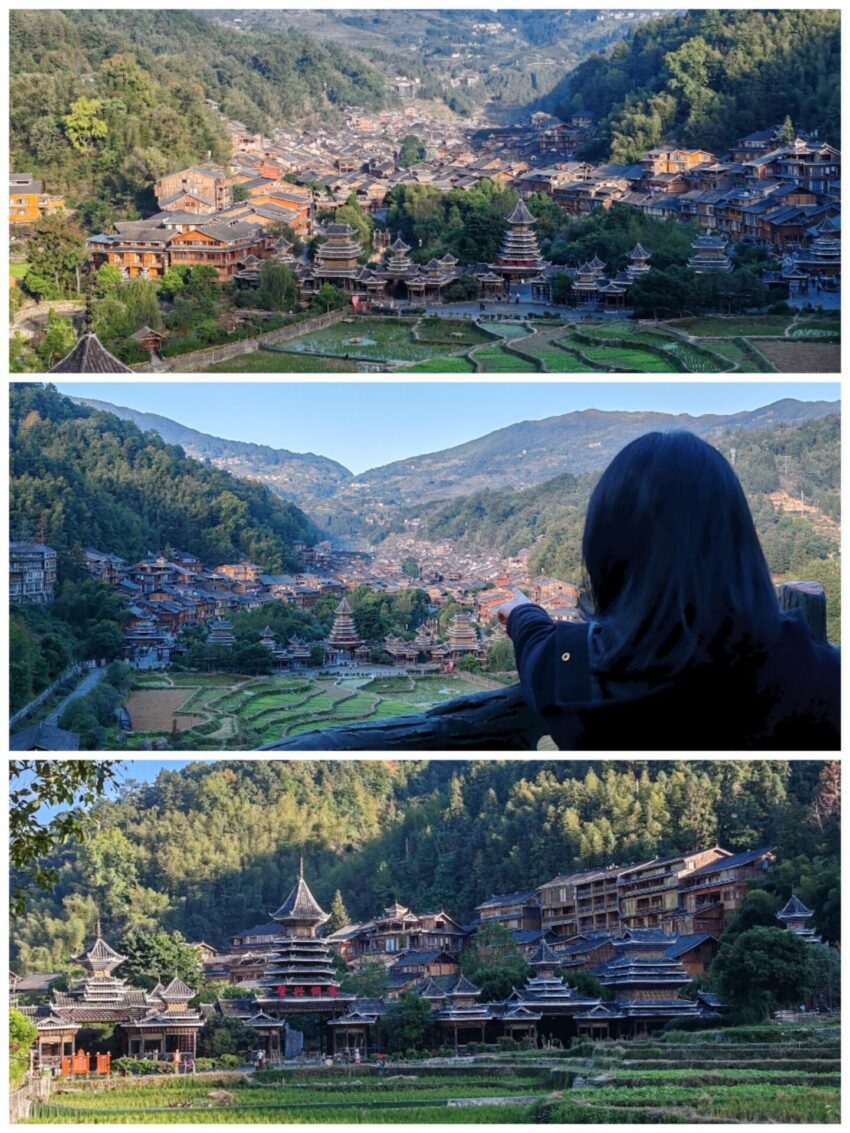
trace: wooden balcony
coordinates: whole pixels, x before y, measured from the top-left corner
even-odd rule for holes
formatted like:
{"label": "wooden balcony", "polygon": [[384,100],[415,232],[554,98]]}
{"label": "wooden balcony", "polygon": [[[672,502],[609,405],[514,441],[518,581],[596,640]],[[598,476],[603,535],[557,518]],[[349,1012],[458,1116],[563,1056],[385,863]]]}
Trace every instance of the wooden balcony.
{"label": "wooden balcony", "polygon": [[[462,697],[436,706],[426,712],[302,733],[263,746],[260,750],[318,751],[534,751],[551,730],[548,721],[536,715],[523,698],[520,686],[516,685]],[[779,601],[781,610],[802,609],[816,642],[826,643],[826,602],[823,587],[817,582],[784,583],[780,588]]]}

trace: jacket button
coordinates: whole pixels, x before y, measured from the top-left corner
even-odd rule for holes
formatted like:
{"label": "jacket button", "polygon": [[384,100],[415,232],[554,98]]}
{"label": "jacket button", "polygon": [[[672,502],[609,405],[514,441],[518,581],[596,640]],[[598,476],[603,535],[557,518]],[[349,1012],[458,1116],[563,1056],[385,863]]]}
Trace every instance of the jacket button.
{"label": "jacket button", "polygon": [[561,656],[561,660],[564,662],[569,662],[571,658],[571,652],[564,652]]}

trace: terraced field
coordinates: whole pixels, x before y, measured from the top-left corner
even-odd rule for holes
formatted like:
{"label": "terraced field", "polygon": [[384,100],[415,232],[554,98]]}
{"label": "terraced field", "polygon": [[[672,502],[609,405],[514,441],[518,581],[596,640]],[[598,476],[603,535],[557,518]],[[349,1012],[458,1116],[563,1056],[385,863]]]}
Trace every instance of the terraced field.
{"label": "terraced field", "polygon": [[840,1120],[840,1054],[838,1026],[770,1026],[694,1033],[674,1032],[644,1041],[606,1042],[571,1050],[508,1052],[488,1047],[461,1061],[442,1058],[347,1067],[294,1066],[255,1074],[237,1072],[183,1077],[59,1082],[48,1103],[36,1103],[30,1123],[63,1124],[292,1123],[415,1124],[612,1124],[769,1123],[838,1124]]}
{"label": "terraced field", "polygon": [[[482,373],[537,373],[534,359],[541,359],[548,370],[562,373],[625,370],[650,373],[681,372],[705,373],[728,371],[836,372],[839,363],[840,319],[827,315],[786,314],[730,317],[714,316],[686,318],[657,324],[622,320],[595,321],[584,319],[575,323],[518,320],[514,322],[486,321],[480,325],[470,320],[438,318],[416,319],[353,318],[292,341],[272,351],[263,351],[209,367],[209,371],[282,372],[302,370],[354,372],[396,365],[402,373],[472,373],[476,359]],[[498,341],[515,341],[533,357],[526,361],[504,350]],[[661,357],[646,346],[661,348],[669,357]],[[746,348],[749,341],[760,354]]]}
{"label": "terraced field", "polygon": [[[135,750],[164,744],[175,723],[175,707],[181,708],[176,720],[181,739],[199,750],[248,749],[302,732],[369,719],[387,719],[424,710],[440,702],[482,690],[480,685],[453,675],[434,677],[387,676],[376,679],[349,677],[288,676],[253,678],[216,674],[140,673],[128,701],[135,728],[126,738],[126,746]],[[145,716],[138,714],[138,704],[144,703]]]}

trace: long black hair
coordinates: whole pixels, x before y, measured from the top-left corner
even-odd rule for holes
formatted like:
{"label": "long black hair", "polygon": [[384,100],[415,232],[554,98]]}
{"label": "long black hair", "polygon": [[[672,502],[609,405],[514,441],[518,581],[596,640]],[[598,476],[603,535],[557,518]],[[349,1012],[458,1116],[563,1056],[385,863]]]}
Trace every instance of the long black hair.
{"label": "long black hair", "polygon": [[648,433],[627,445],[612,461],[597,484],[590,501],[582,542],[587,581],[599,628],[593,637],[592,665],[600,675],[657,679],[673,676],[692,666],[713,661],[736,661],[771,647],[778,634],[781,620],[776,596],[742,487],[730,465],[718,451],[692,433],[677,431]]}

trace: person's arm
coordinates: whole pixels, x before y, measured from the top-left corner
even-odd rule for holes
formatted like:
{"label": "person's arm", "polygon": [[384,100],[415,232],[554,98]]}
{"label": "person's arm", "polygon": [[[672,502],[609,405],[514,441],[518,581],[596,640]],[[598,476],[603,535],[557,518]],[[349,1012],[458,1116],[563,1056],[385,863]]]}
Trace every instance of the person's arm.
{"label": "person's arm", "polygon": [[[507,604],[512,607],[507,613],[505,624],[514,647],[517,668],[524,695],[531,706],[539,715],[556,710],[556,625],[547,613],[539,606],[526,600]],[[504,607],[499,607],[500,619]]]}

